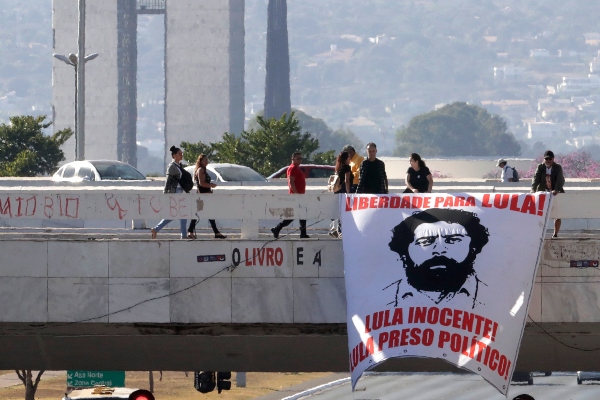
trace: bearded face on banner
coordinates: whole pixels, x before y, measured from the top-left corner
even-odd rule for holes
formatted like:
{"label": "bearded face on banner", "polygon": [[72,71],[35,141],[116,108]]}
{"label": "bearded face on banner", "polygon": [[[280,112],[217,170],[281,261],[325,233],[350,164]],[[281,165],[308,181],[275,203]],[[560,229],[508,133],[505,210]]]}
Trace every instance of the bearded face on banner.
{"label": "bearded face on banner", "polygon": [[482,225],[476,214],[467,211],[455,209],[429,209],[414,214],[407,218],[393,229],[393,235],[389,245],[390,249],[398,254],[403,263],[404,277],[394,282],[389,288],[395,285],[397,289],[394,306],[407,297],[413,297],[418,294],[423,294],[437,303],[450,300],[458,295],[463,295],[473,300],[473,308],[477,303],[477,295],[480,281],[477,276],[474,266],[476,257],[487,243],[489,235],[487,228]]}

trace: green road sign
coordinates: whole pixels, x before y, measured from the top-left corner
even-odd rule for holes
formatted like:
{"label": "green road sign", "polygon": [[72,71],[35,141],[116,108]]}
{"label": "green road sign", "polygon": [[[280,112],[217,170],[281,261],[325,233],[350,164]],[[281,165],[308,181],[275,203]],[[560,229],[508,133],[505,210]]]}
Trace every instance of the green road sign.
{"label": "green road sign", "polygon": [[125,387],[125,371],[100,371],[78,370],[69,370],[67,373],[67,387],[80,388],[92,387],[96,385],[104,385],[108,387]]}

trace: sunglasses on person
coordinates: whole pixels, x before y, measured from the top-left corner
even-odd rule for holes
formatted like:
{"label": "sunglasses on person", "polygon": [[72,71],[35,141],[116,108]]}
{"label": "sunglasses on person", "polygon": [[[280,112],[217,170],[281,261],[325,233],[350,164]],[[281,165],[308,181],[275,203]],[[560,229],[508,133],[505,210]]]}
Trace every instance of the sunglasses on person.
{"label": "sunglasses on person", "polygon": [[553,158],[551,157],[545,157],[544,160],[553,160]]}

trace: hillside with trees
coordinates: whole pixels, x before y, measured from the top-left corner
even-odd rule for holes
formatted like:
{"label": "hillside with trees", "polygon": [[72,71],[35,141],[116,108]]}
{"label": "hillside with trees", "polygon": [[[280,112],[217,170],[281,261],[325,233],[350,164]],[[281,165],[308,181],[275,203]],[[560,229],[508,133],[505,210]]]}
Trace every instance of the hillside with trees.
{"label": "hillside with trees", "polygon": [[[553,108],[546,112],[538,106],[539,100],[549,96],[548,87],[556,87],[565,76],[586,78],[590,71],[590,64],[600,49],[597,17],[600,13],[600,3],[569,0],[409,0],[403,1],[287,0],[292,107],[323,121],[334,130],[349,129],[364,143],[374,141],[378,143],[381,155],[391,154],[396,147],[396,132],[415,116],[432,111],[434,107],[459,101],[480,106],[502,117],[520,142],[523,155],[537,154],[539,147],[575,146],[568,124],[585,124],[595,128],[600,110],[600,91],[582,94],[586,102],[571,104],[575,111]],[[5,0],[0,15],[3,36],[0,61],[0,122],[7,122],[9,116],[31,114],[51,115],[52,33],[52,0]],[[246,35],[246,107],[248,121],[264,108],[267,22],[267,0],[246,1],[245,31]],[[162,80],[160,62],[141,63],[140,83],[153,82],[155,90],[149,89],[138,97],[144,127],[139,127],[138,140],[159,135],[161,110]],[[143,20],[138,29],[139,57],[146,59],[148,54],[160,55],[164,50],[156,24]],[[524,120],[561,124],[555,137],[529,140]],[[553,95],[555,100],[570,100],[574,96],[566,92]],[[584,143],[593,143],[599,134],[594,128]],[[494,75],[495,68],[506,73],[501,77]],[[531,56],[538,50],[542,57]]]}
{"label": "hillside with trees", "polygon": [[435,156],[494,156],[498,154],[509,156],[520,156],[520,147],[512,133],[508,132],[505,121],[497,115],[491,115],[483,108],[456,101],[437,110],[414,117],[407,126],[398,131],[397,138],[399,145],[395,152],[396,156],[405,156],[413,152]]}

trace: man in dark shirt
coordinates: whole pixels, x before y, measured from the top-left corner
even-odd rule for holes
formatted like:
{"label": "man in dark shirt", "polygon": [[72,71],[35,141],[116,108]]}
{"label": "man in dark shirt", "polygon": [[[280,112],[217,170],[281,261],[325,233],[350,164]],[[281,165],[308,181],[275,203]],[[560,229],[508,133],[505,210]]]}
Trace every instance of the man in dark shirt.
{"label": "man in dark shirt", "polygon": [[[304,174],[299,167],[303,158],[301,152],[295,152],[292,156],[292,162],[287,171],[288,186],[290,194],[305,194],[306,183]],[[277,239],[282,228],[291,224],[293,220],[290,219],[281,221],[277,226],[271,229],[273,236]],[[310,238],[306,232],[306,220],[300,219],[300,238]]]}
{"label": "man in dark shirt", "polygon": [[[538,191],[543,191],[550,192],[554,195],[565,192],[563,187],[565,182],[562,166],[554,161],[554,154],[551,150],[547,150],[544,154],[544,162],[538,165],[532,181],[531,193]],[[552,238],[557,238],[557,236],[561,226],[561,219],[555,219],[554,224],[554,232]]]}
{"label": "man in dark shirt", "polygon": [[388,193],[388,181],[385,169],[385,163],[382,161],[376,158],[377,151],[376,144],[371,142],[367,144],[367,158],[361,163],[359,173],[359,181],[356,193],[375,194],[384,194]]}

